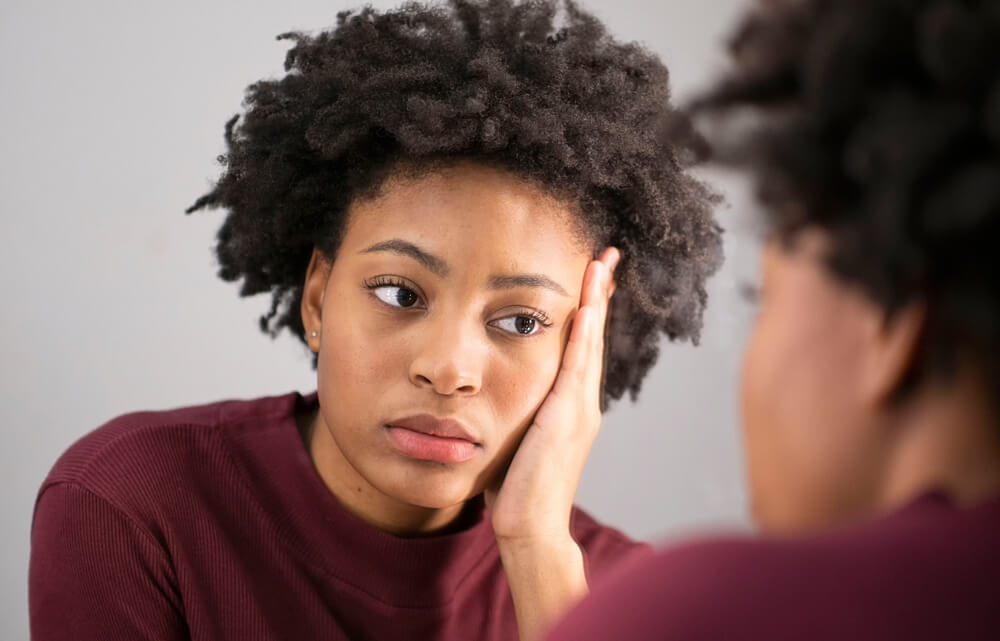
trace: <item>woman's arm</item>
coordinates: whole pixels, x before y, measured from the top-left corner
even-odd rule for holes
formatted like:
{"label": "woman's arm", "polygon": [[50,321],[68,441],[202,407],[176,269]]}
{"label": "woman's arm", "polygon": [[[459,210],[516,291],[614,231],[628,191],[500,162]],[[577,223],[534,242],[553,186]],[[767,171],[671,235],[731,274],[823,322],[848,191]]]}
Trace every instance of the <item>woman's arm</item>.
{"label": "woman's arm", "polygon": [[179,597],[174,588],[173,571],[163,548],[124,514],[102,498],[77,484],[59,483],[45,488],[39,497],[34,516],[29,577],[30,638],[35,641],[185,641],[189,639]]}
{"label": "woman's arm", "polygon": [[521,641],[535,641],[571,606],[587,593],[583,553],[570,535],[570,518],[574,496],[584,464],[601,422],[600,402],[604,328],[609,301],[614,289],[612,275],[619,258],[618,251],[612,248],[605,251],[600,260],[591,263],[586,270],[579,309],[575,316],[558,375],[548,396],[539,409],[499,487],[487,492],[487,504],[516,610]]}

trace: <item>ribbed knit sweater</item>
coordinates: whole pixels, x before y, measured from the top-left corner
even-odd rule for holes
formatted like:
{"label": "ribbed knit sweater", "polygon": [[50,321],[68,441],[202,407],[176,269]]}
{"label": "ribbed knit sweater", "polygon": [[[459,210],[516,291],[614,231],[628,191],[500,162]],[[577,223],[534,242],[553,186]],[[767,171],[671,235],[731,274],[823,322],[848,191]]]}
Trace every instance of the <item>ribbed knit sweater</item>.
{"label": "ribbed knit sweater", "polygon": [[[479,498],[469,504],[470,526],[456,533],[424,538],[401,538],[376,529],[348,513],[322,483],[300,438],[294,415],[315,408],[316,396],[289,395],[246,401],[231,401],[170,411],[135,413],[114,420],[75,443],[58,461],[39,492],[33,524],[29,584],[31,630],[34,641],[161,641],[342,640],[407,640],[468,641],[518,638],[513,606],[490,525]],[[615,530],[601,525],[580,510],[573,510],[572,532],[584,551],[590,579],[645,548]]]}

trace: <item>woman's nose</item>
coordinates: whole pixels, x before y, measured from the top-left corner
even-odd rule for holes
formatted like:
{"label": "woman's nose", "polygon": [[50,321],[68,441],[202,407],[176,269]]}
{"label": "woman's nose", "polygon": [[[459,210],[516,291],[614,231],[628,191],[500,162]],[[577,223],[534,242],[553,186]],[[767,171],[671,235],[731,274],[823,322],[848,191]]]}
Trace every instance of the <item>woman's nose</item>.
{"label": "woman's nose", "polygon": [[470,395],[480,392],[487,346],[483,328],[472,323],[464,325],[452,322],[428,323],[421,327],[409,373],[410,382],[419,387],[432,389],[439,395]]}

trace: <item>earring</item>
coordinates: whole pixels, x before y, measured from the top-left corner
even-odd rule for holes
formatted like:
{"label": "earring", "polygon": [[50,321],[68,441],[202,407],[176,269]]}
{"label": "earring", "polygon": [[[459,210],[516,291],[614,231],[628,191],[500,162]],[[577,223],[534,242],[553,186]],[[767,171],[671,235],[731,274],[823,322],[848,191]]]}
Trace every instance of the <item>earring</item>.
{"label": "earring", "polygon": [[311,338],[317,338],[319,335],[317,331],[312,331],[310,334]]}

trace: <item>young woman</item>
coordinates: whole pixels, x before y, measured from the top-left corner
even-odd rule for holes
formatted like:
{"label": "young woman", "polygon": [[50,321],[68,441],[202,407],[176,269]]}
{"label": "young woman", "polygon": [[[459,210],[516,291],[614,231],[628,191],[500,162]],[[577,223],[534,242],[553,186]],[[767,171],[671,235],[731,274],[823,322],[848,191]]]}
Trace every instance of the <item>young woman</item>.
{"label": "young woman", "polygon": [[681,166],[688,150],[665,143],[682,122],[669,105],[666,70],[652,54],[608,37],[600,23],[570,3],[493,0],[342,14],[335,29],[314,35],[292,34],[285,76],[250,86],[242,115],[228,122],[223,172],[215,188],[191,207],[225,209],[217,250],[222,278],[240,282],[242,295],[268,292],[273,304],[260,323],[265,332],[292,331],[316,354],[317,392],[129,415],[110,422],[70,448],[40,489],[33,529],[30,589],[32,635],[36,639],[212,639],[529,639],[587,588],[587,581],[637,550],[636,544],[572,507],[573,494],[605,401],[638,392],[661,336],[696,339],[705,298],[704,281],[720,262],[720,233],[711,216],[712,195]]}
{"label": "young woman", "polygon": [[735,69],[696,109],[730,135],[716,140],[720,159],[752,173],[772,230],[764,254],[761,307],[744,360],[743,420],[753,511],[766,538],[704,541],[667,550],[602,585],[551,637],[560,641],[599,639],[659,640],[996,640],[1000,636],[1000,374],[1000,5],[996,0],[808,0],[761,3],[732,40]]}

